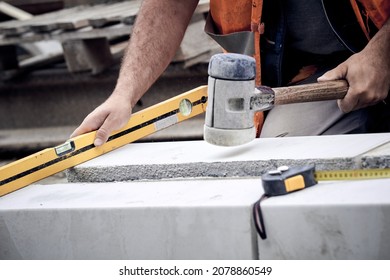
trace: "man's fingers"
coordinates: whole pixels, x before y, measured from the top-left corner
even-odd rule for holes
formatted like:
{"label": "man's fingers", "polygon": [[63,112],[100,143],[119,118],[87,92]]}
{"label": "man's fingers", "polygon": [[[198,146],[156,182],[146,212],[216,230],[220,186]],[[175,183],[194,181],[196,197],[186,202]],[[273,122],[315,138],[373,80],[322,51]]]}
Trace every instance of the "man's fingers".
{"label": "man's fingers", "polygon": [[97,129],[99,126],[99,124],[94,121],[89,120],[91,119],[86,118],[79,127],[78,126],[70,136],[70,138],[90,132]]}
{"label": "man's fingers", "polygon": [[317,79],[318,82],[343,79],[346,77],[347,72],[347,68],[345,64],[343,63],[331,70],[328,71]]}
{"label": "man's fingers", "polygon": [[337,100],[338,106],[342,112],[347,113],[351,112],[353,110],[358,108],[359,99],[357,97],[347,93],[347,94],[343,99]]}
{"label": "man's fingers", "polygon": [[87,128],[87,126],[80,125],[80,126],[76,128],[70,136],[70,138],[77,137],[75,136],[81,135],[88,132],[92,131],[93,129],[91,130]]}
{"label": "man's fingers", "polygon": [[117,129],[116,125],[113,123],[110,117],[109,115],[102,125],[97,131],[94,142],[95,147],[96,146],[100,146],[107,142],[108,139],[110,135],[113,130]]}
{"label": "man's fingers", "polygon": [[[121,128],[122,125],[111,116],[113,115],[108,115],[104,119],[98,118],[91,118],[91,119],[87,117],[83,122],[72,134],[70,138],[92,131],[97,130],[94,142],[94,146],[100,146],[104,144],[108,139],[112,131]],[[99,119],[98,123],[97,119]]]}
{"label": "man's fingers", "polygon": [[102,127],[97,131],[96,136],[94,141],[94,145],[96,146],[100,146],[104,144],[108,139],[110,134],[110,131],[106,130],[106,129]]}
{"label": "man's fingers", "polygon": [[[329,71],[328,71],[317,79],[318,82],[321,82],[335,80],[346,79],[348,70],[347,64],[344,62],[339,65],[335,68]],[[343,99],[337,100],[338,106],[342,112],[346,113],[350,112],[355,108],[358,106],[359,98],[353,94],[351,89],[350,87],[346,95]]]}
{"label": "man's fingers", "polygon": [[82,130],[81,130],[80,126],[76,128],[69,137],[70,138],[76,137],[77,136],[81,134],[82,134]]}
{"label": "man's fingers", "polygon": [[99,110],[99,108],[98,108],[88,115],[80,125],[80,126],[76,128],[74,132],[71,134],[70,138],[90,132],[98,129],[105,121],[109,114],[103,110]]}
{"label": "man's fingers", "polygon": [[97,131],[94,142],[95,147],[96,146],[100,146],[107,142],[108,139],[112,132],[121,128],[125,125],[127,120],[125,119],[119,118],[111,114],[112,115],[108,115],[104,122]]}

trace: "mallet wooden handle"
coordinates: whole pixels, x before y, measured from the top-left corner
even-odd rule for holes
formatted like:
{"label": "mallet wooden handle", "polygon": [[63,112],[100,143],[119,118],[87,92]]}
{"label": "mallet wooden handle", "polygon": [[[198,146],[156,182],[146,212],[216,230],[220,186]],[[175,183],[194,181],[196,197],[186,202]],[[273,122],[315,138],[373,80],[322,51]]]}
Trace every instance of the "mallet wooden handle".
{"label": "mallet wooden handle", "polygon": [[333,81],[321,82],[296,86],[273,88],[273,90],[275,93],[275,100],[274,104],[276,105],[296,103],[318,101],[330,100],[341,99],[346,95],[348,88],[348,83],[344,80],[337,80]]}

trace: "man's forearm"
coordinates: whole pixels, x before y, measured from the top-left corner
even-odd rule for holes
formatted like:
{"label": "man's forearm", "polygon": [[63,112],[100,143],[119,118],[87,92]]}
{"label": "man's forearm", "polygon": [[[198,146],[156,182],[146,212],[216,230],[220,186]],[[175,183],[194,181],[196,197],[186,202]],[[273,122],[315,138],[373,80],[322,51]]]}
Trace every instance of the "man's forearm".
{"label": "man's forearm", "polygon": [[382,56],[383,56],[383,59],[388,59],[385,61],[390,61],[390,17],[375,35],[369,42],[366,47],[367,48],[372,48],[376,51]]}
{"label": "man's forearm", "polygon": [[136,23],[133,30],[129,44],[125,52],[119,76],[115,90],[113,94],[126,95],[131,103],[132,107],[162,73],[171,61],[184,35],[185,31],[199,0],[187,0],[183,1],[171,0],[144,0],[139,12]]}

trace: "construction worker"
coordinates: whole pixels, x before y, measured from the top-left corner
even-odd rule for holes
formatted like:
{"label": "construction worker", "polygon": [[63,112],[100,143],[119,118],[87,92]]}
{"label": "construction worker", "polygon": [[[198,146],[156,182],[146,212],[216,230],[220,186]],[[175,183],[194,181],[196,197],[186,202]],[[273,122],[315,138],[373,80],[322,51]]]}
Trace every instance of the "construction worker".
{"label": "construction worker", "polygon": [[[277,106],[267,113],[260,137],[354,133],[390,131],[390,110],[385,100],[388,96],[390,85],[390,0],[344,0],[340,1],[312,0],[293,0],[265,1],[231,0],[219,1],[211,0],[207,31],[222,39],[221,45],[228,51],[234,49],[245,41],[225,39],[223,35],[243,31],[253,37],[246,42],[255,42],[248,49],[248,54],[254,55],[258,63],[257,82],[270,86],[276,86],[339,79],[345,79],[349,84],[349,91],[343,100]],[[115,89],[108,99],[88,115],[77,129],[73,132],[72,137],[97,129],[95,146],[103,145],[108,138],[111,132],[124,126],[131,116],[132,108],[136,103],[167,67],[180,44],[187,26],[197,5],[197,0],[178,1],[174,0],[144,0],[139,12],[127,50],[124,57]]]}

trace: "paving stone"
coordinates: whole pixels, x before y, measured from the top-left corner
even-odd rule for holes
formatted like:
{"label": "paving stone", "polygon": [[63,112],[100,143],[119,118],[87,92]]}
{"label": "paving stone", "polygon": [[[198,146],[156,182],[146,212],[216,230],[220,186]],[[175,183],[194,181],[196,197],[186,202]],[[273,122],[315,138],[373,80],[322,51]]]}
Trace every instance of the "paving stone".
{"label": "paving stone", "polygon": [[262,202],[262,211],[264,216],[267,239],[263,240],[259,239],[259,251],[260,259],[355,259],[390,259],[390,179],[372,180],[326,182],[321,182],[317,185],[302,191],[283,196],[268,198]]}
{"label": "paving stone", "polygon": [[[68,171],[68,180],[72,182],[100,182],[142,180],[157,180],[169,178],[213,177],[247,177],[258,176],[269,170],[282,165],[300,165],[314,163],[318,170],[351,169],[366,167],[372,168],[377,165],[362,165],[363,156],[390,141],[390,133],[372,134],[304,137],[272,138],[256,139],[250,143],[236,147],[219,147],[211,145],[203,141],[197,141],[154,143],[134,143],[77,166]],[[384,153],[380,158],[386,158],[390,154],[388,150],[377,150],[377,153]]]}
{"label": "paving stone", "polygon": [[237,179],[233,180],[201,180],[145,182],[75,184],[33,185],[0,198],[0,259],[257,259],[257,240],[251,221],[252,205],[262,193],[261,181],[252,179],[248,180]]}
{"label": "paving stone", "polygon": [[255,230],[252,217],[252,205],[263,193],[260,179],[242,179],[164,180],[148,182],[88,183],[74,183],[50,185],[32,185],[0,198],[0,259],[258,259],[390,259],[390,179],[332,182],[321,182],[313,187],[283,196],[269,198],[261,202],[267,235],[266,241],[259,239]]}
{"label": "paving stone", "polygon": [[35,184],[0,198],[0,259],[257,259],[390,259],[390,232],[390,179],[331,182],[321,182],[316,186],[284,196],[269,198],[261,203],[268,237],[265,241],[258,238],[253,225],[252,206],[262,193],[260,178],[248,178],[280,165],[315,163],[322,169],[378,167],[367,159],[388,158],[390,134],[358,135],[257,139],[246,145],[228,148],[213,146],[201,141],[132,144],[85,163],[71,170],[69,174],[79,180],[94,181],[142,180],[134,182],[73,183],[49,185]]}

